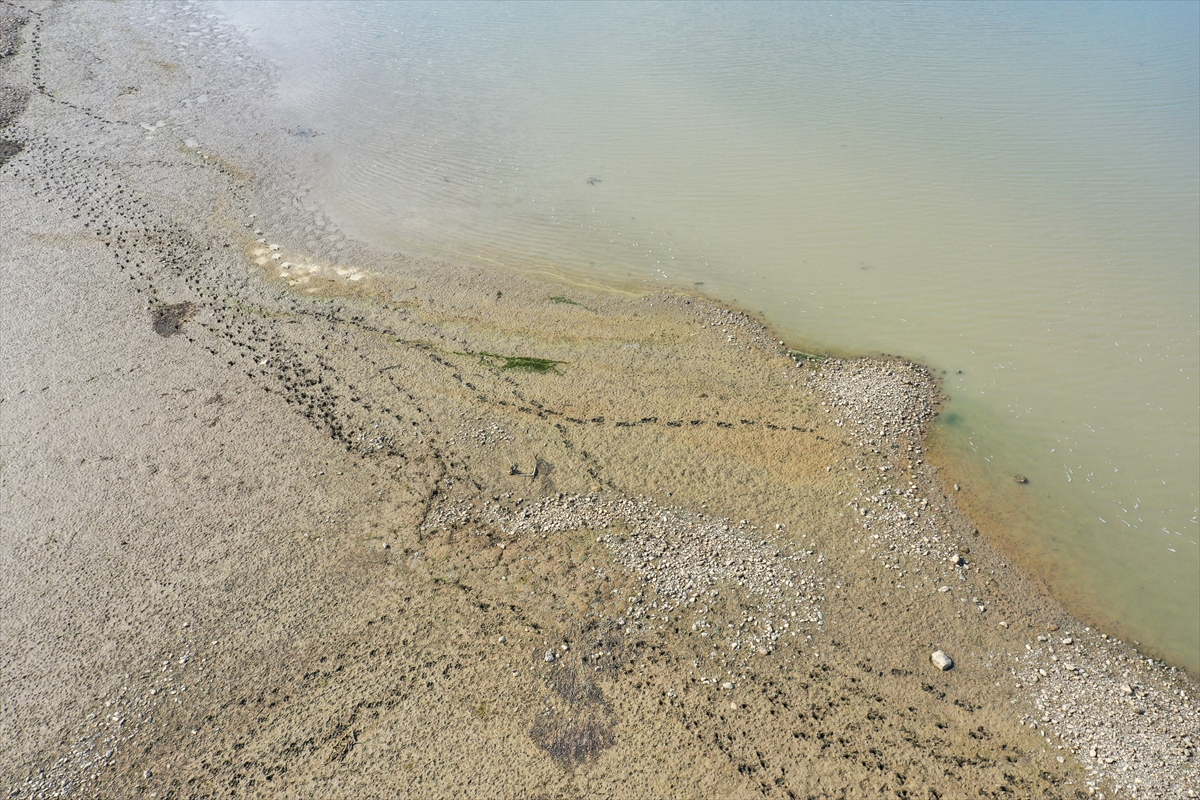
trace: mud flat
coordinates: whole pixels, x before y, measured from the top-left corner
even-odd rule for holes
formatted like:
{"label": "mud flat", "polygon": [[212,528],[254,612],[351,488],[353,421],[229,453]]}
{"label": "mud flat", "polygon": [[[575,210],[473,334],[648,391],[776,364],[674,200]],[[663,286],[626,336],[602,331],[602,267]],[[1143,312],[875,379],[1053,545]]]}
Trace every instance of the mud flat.
{"label": "mud flat", "polygon": [[[1,189],[3,528],[0,544],[0,781],[10,797],[1082,797],[1195,797],[1199,735],[1195,680],[1071,618],[976,534],[922,450],[940,401],[937,382],[923,367],[899,360],[841,360],[794,353],[753,318],[698,297],[663,293],[630,299],[376,250],[346,238],[311,199],[298,164],[308,137],[274,116],[271,68],[205,5],[114,4],[0,6]],[[936,649],[954,659],[945,672],[929,661]]]}

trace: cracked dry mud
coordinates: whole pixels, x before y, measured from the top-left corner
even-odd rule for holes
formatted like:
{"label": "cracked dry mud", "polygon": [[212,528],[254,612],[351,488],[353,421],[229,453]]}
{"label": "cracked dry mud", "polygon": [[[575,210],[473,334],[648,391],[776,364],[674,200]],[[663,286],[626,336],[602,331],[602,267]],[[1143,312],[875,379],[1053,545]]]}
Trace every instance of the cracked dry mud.
{"label": "cracked dry mud", "polygon": [[[631,299],[371,249],[338,232],[301,178],[311,142],[271,109],[272,69],[205,5],[0,5],[3,195],[3,528],[0,633],[0,785],[13,797],[1180,797],[1197,790],[1195,682],[1070,617],[977,535],[922,454],[940,400],[933,375],[902,360],[796,358],[755,319],[698,297],[662,293]],[[935,648],[951,654],[956,667],[943,673],[928,662]]]}

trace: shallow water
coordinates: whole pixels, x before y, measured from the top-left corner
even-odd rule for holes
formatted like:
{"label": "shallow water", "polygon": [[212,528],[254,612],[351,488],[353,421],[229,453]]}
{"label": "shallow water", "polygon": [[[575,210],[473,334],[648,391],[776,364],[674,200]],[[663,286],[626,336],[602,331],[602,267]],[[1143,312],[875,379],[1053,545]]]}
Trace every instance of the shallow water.
{"label": "shallow water", "polygon": [[798,345],[844,352],[893,352],[944,369],[950,401],[938,439],[987,531],[1000,537],[1082,615],[1200,673],[1200,421],[1200,345],[1200,4],[685,4],[387,4],[225,2],[219,6],[282,66],[281,97],[312,154],[314,192],[340,227],[372,243],[519,269],[617,289],[684,286],[759,312]]}

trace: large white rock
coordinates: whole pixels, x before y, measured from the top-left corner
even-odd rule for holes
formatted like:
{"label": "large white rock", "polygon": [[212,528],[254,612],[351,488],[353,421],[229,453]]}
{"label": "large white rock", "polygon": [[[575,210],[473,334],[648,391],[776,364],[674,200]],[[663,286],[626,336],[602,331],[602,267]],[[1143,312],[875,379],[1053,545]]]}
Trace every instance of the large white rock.
{"label": "large white rock", "polygon": [[940,670],[945,671],[951,669],[954,664],[953,659],[941,650],[935,650],[931,656],[931,662]]}

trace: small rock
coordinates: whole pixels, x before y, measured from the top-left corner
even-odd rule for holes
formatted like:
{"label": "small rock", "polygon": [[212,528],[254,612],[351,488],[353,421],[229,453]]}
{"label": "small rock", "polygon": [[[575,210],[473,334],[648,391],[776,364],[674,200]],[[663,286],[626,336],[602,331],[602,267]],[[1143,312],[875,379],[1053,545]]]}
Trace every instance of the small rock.
{"label": "small rock", "polygon": [[1021,475],[1014,475],[1013,478],[1014,481],[1019,484],[1027,484],[1028,480],[1025,476]]}
{"label": "small rock", "polygon": [[1059,625],[1052,623],[1051,623],[1047,625],[1047,630],[1052,631],[1050,632],[1056,631],[1059,629]]}
{"label": "small rock", "polygon": [[556,653],[552,650],[547,650],[545,654],[544,659],[547,663],[552,663],[556,661],[557,657]]}
{"label": "small rock", "polygon": [[498,637],[498,644],[502,644],[506,643],[507,640],[505,636],[502,635]]}
{"label": "small rock", "polygon": [[732,690],[734,687],[733,683],[727,681],[721,684],[722,689],[727,690]]}
{"label": "small rock", "polygon": [[1123,684],[1121,688],[1122,693],[1126,695],[1133,695],[1133,688],[1128,684]]}
{"label": "small rock", "polygon": [[1062,644],[1065,645],[1069,645],[1073,644],[1073,638],[1071,637],[1066,637],[1062,639]]}
{"label": "small rock", "polygon": [[940,671],[946,671],[952,668],[954,664],[953,659],[941,650],[935,650],[931,656],[931,661]]}
{"label": "small rock", "polygon": [[1007,622],[1005,621],[1001,621],[997,624],[999,624],[999,626],[1007,629],[1009,626]]}

